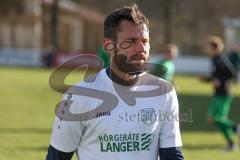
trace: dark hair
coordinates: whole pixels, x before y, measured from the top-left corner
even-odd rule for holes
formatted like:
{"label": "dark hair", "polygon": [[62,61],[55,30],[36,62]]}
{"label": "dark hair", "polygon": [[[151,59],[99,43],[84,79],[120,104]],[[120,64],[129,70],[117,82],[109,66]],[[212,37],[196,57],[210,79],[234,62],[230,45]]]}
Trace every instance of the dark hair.
{"label": "dark hair", "polygon": [[114,40],[116,40],[117,37],[116,36],[117,33],[120,29],[119,25],[121,21],[125,20],[133,22],[137,24],[146,24],[147,26],[149,25],[149,21],[148,20],[141,11],[135,3],[128,6],[126,6],[120,9],[118,9],[114,11],[109,15],[106,18],[104,22],[104,37],[107,38]]}

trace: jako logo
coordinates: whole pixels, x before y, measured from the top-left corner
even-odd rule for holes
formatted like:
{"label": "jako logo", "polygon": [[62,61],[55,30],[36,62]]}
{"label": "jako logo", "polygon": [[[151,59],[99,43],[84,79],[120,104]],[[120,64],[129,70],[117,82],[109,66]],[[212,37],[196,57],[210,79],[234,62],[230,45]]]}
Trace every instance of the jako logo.
{"label": "jako logo", "polygon": [[96,113],[96,117],[106,116],[110,116],[111,114],[111,112],[107,111],[109,112],[98,112]]}

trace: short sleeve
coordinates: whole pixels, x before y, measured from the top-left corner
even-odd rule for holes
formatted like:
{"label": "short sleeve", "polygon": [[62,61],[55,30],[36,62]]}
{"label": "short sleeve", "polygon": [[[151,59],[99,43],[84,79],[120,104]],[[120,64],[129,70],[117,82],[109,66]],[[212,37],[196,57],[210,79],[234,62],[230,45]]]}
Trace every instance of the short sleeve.
{"label": "short sleeve", "polygon": [[[81,137],[82,137],[83,123],[79,121],[65,121],[56,116],[54,121],[50,143],[54,148],[63,152],[71,152],[75,151],[80,143]],[[77,96],[75,95],[76,96],[72,96],[71,101],[72,99],[71,109],[71,111],[73,107],[75,112],[76,111],[77,111],[76,107],[77,109],[79,107],[77,101]],[[62,100],[66,100],[67,95],[66,97]]]}
{"label": "short sleeve", "polygon": [[178,101],[175,89],[173,88],[171,92],[169,92],[167,96],[167,100],[166,107],[164,113],[164,119],[159,123],[163,123],[161,125],[159,139],[160,148],[178,147],[182,146],[182,142],[180,133],[179,122],[179,108]]}

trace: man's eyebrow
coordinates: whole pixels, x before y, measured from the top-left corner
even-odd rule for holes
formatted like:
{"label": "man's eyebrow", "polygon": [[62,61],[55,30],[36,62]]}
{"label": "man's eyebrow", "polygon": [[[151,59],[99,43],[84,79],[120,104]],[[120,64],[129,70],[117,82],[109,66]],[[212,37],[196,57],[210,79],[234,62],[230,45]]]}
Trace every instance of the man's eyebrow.
{"label": "man's eyebrow", "polygon": [[138,40],[140,38],[134,37],[130,37],[125,40]]}
{"label": "man's eyebrow", "polygon": [[141,39],[148,40],[150,39],[146,37],[140,38],[134,37],[130,37],[124,40],[127,40],[136,41],[140,39],[143,40]]}
{"label": "man's eyebrow", "polygon": [[130,37],[124,40],[135,42],[139,40],[140,39],[142,38],[132,37]]}

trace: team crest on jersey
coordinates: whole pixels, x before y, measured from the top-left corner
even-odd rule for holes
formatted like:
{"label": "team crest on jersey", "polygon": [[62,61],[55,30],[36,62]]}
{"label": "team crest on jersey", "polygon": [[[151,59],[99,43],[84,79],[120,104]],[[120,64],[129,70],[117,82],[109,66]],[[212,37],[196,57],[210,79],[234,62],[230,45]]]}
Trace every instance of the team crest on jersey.
{"label": "team crest on jersey", "polygon": [[139,112],[141,112],[141,118],[142,122],[148,125],[150,125],[156,120],[156,116],[155,109],[153,108],[147,108],[143,109]]}

